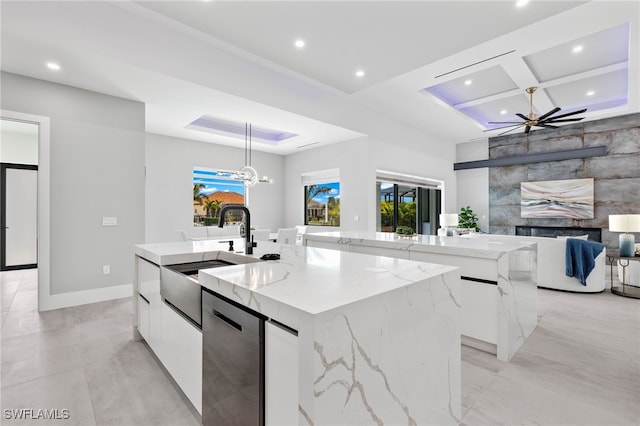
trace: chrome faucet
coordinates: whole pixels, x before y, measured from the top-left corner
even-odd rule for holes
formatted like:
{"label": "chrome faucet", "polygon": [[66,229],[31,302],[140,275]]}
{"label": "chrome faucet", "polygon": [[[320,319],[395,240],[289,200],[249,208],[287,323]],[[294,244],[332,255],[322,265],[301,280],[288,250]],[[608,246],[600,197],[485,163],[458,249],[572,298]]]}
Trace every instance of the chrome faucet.
{"label": "chrome faucet", "polygon": [[245,254],[253,254],[253,248],[257,244],[251,241],[250,222],[250,214],[249,210],[246,206],[239,204],[230,204],[222,206],[220,212],[220,216],[219,220],[218,227],[223,228],[227,212],[230,210],[241,210],[245,213],[244,216],[246,218],[245,229],[245,235],[246,239],[245,248]]}

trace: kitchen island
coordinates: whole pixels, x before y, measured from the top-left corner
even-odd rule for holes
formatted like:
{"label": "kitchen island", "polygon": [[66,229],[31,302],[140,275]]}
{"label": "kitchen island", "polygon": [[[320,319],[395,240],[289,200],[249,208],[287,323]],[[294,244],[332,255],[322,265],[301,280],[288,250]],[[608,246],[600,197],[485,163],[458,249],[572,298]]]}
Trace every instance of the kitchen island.
{"label": "kitchen island", "polygon": [[325,233],[305,233],[303,243],[307,246],[430,262],[458,266],[461,279],[462,327],[463,343],[494,353],[500,360],[509,361],[515,354],[537,325],[537,307],[536,278],[537,246],[535,242],[517,239],[509,240],[493,240],[490,235],[477,236],[443,237],[426,235],[400,236],[394,233],[368,232],[329,232]]}
{"label": "kitchen island", "polygon": [[[276,325],[296,333],[294,354],[289,353],[285,356],[296,360],[278,371],[273,371],[281,354],[271,357],[270,332],[266,331],[266,424],[279,424],[273,413],[282,409],[282,392],[294,393],[293,403],[284,408],[296,414],[294,423],[302,424],[458,424],[461,415],[460,338],[460,274],[455,267],[383,257],[265,242],[260,242],[252,255],[245,257],[252,262],[199,271],[199,281],[203,288],[245,306],[267,318],[267,326]],[[225,257],[218,242],[198,241],[135,246],[136,265],[150,263],[159,266]],[[134,297],[139,298],[138,291],[150,281],[137,272]],[[280,253],[281,259],[273,261],[256,261],[264,253]],[[143,313],[137,310],[134,335],[151,333],[138,330]],[[295,389],[278,387],[278,381],[288,382],[293,376]]]}

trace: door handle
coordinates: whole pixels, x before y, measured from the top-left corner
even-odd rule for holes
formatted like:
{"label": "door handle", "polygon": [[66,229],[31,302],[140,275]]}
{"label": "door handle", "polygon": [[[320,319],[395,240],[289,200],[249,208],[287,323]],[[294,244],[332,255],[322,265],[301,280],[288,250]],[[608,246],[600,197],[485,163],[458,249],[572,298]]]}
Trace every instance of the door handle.
{"label": "door handle", "polygon": [[240,332],[242,332],[242,325],[234,321],[220,312],[214,309],[213,312],[214,317],[215,317],[221,320],[228,325]]}

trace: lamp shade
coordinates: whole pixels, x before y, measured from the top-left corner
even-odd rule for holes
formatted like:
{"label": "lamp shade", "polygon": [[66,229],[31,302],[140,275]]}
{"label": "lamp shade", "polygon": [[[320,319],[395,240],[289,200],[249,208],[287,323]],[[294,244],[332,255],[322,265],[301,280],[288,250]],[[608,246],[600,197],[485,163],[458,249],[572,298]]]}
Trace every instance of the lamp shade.
{"label": "lamp shade", "polygon": [[640,232],[640,214],[628,214],[624,215],[609,215],[609,231],[614,232]]}
{"label": "lamp shade", "polygon": [[451,227],[458,226],[459,221],[458,218],[458,214],[453,213],[455,214],[441,214],[439,215],[439,219],[441,227]]}

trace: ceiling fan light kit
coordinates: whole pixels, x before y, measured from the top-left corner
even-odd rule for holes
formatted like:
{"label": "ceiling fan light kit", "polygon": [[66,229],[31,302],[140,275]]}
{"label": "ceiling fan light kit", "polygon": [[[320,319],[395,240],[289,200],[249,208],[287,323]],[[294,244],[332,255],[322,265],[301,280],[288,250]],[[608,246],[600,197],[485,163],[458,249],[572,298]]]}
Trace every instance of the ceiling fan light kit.
{"label": "ceiling fan light kit", "polygon": [[488,122],[488,124],[509,124],[506,126],[485,130],[485,132],[494,130],[509,129],[498,134],[498,136],[508,133],[521,127],[525,127],[524,133],[528,134],[532,127],[551,128],[555,129],[558,128],[557,123],[577,122],[584,119],[585,117],[565,118],[586,112],[587,108],[555,116],[562,108],[556,107],[544,114],[539,116],[533,112],[533,95],[538,87],[528,87],[525,91],[530,95],[530,112],[526,115],[517,112],[516,116],[522,119],[522,122],[515,121],[501,122]]}

